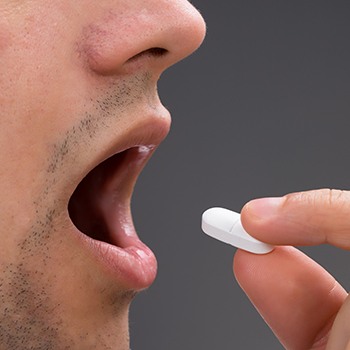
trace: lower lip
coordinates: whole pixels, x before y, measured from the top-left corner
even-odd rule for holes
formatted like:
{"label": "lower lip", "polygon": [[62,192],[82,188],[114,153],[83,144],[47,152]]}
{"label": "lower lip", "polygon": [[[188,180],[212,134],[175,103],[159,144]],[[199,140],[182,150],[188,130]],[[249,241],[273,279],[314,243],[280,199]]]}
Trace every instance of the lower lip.
{"label": "lower lip", "polygon": [[157,261],[153,252],[143,243],[136,237],[130,237],[131,242],[129,246],[125,248],[121,248],[105,242],[95,240],[87,236],[82,234],[78,231],[79,236],[83,244],[91,254],[92,256],[111,278],[117,281],[120,287],[129,290],[138,291],[149,287],[155,279],[157,274]]}

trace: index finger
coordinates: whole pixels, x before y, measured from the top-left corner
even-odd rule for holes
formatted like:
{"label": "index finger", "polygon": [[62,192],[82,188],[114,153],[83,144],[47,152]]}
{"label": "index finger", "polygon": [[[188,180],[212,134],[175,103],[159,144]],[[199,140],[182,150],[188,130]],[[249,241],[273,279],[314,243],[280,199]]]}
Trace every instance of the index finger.
{"label": "index finger", "polygon": [[289,194],[283,197],[275,198],[265,198],[254,200],[245,205],[241,213],[242,223],[248,233],[260,240],[275,245],[316,245],[328,243],[341,248],[350,249],[350,192],[337,190],[323,189],[321,190],[309,191]]}

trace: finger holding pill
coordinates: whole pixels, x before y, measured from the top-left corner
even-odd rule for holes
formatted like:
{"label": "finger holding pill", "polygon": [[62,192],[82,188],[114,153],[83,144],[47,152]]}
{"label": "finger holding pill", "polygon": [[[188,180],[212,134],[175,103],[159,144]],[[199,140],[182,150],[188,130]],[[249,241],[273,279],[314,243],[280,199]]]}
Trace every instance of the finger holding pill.
{"label": "finger holding pill", "polygon": [[205,211],[202,216],[202,229],[206,234],[223,242],[255,254],[266,254],[270,252],[274,249],[274,246],[262,242],[249,235],[244,229],[241,222],[240,214],[224,208],[214,207]]}

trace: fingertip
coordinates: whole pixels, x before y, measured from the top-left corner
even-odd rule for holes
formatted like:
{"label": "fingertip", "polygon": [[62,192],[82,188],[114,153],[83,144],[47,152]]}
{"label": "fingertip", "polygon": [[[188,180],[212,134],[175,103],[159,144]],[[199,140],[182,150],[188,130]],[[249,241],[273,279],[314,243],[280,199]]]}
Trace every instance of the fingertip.
{"label": "fingertip", "polygon": [[244,211],[248,213],[255,221],[262,221],[268,219],[266,218],[272,217],[278,214],[283,206],[286,199],[286,197],[269,197],[263,198],[254,199],[248,202],[244,207]]}
{"label": "fingertip", "polygon": [[305,217],[305,213],[300,213],[299,217],[294,214],[293,208],[286,210],[289,202],[288,195],[283,197],[272,197],[256,199],[250,201],[242,208],[241,217],[242,225],[249,234],[255,238],[265,243],[281,246],[292,245],[310,245],[323,242],[314,241],[312,236],[305,235],[308,230],[308,222]]}
{"label": "fingertip", "polygon": [[234,256],[233,263],[233,272],[236,279],[238,283],[241,287],[243,290],[243,288],[240,282],[240,278],[245,275],[245,270],[248,265],[245,263],[246,259],[250,259],[248,255],[252,255],[250,253],[240,249],[237,249],[237,250]]}
{"label": "fingertip", "polygon": [[234,275],[237,281],[243,290],[246,291],[246,289],[250,290],[252,282],[256,286],[257,284],[261,285],[261,288],[264,289],[267,281],[272,281],[270,268],[275,264],[282,255],[286,255],[289,251],[293,252],[294,248],[288,247],[276,247],[273,251],[267,254],[260,255],[251,253],[240,249],[237,250],[234,258],[233,265],[233,269]]}
{"label": "fingertip", "polygon": [[255,262],[260,256],[256,254],[251,253],[241,249],[237,249],[237,250],[234,256],[233,265],[233,271],[236,278],[239,281],[240,278],[246,275],[250,275],[251,271],[251,266],[254,266],[256,262]]}
{"label": "fingertip", "polygon": [[265,198],[255,199],[250,201],[243,206],[241,213],[241,221],[244,228],[247,232],[255,238],[261,240],[266,243],[275,244],[275,242],[269,241],[271,234],[271,223],[275,222],[278,214],[278,209],[281,204],[281,198]]}

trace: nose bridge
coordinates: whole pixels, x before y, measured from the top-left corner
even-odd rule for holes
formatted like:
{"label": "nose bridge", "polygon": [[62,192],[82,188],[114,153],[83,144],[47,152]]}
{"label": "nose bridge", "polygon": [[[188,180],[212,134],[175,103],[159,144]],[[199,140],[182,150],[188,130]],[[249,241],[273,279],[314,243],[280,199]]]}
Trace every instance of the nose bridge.
{"label": "nose bridge", "polygon": [[148,1],[140,0],[133,1],[127,0],[122,2],[118,1],[118,5],[111,9],[96,23],[89,25],[85,32],[85,45],[89,63],[93,70],[105,74],[116,72],[121,69],[127,61],[145,51],[156,48],[166,49],[167,54],[157,62],[162,62],[165,68],[193,52],[201,43],[205,34],[205,23],[199,12],[186,0],[152,0]]}

